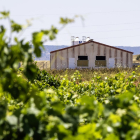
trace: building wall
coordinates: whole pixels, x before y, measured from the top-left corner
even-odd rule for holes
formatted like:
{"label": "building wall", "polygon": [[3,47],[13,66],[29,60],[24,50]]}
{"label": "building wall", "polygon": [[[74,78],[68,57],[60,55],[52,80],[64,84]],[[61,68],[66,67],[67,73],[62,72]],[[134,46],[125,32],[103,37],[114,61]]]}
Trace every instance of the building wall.
{"label": "building wall", "polygon": [[132,57],[133,57],[131,53],[128,53],[128,67],[132,67]]}
{"label": "building wall", "polygon": [[108,47],[106,47],[106,55],[107,67],[109,66],[109,57],[110,59],[109,52],[110,48]]}
{"label": "building wall", "polygon": [[80,54],[81,56],[85,56],[84,47],[84,45],[79,45],[78,47],[80,50]]}
{"label": "building wall", "polygon": [[116,63],[117,67],[119,67],[121,66],[121,51],[119,50],[117,50],[117,65]]}
{"label": "building wall", "polygon": [[80,54],[78,45],[77,47],[74,47],[75,55],[74,53],[75,63],[76,67],[77,65],[76,57],[77,59],[79,54]]}
{"label": "building wall", "polygon": [[55,57],[55,53],[56,52],[50,54],[50,67],[51,69],[55,69],[55,61],[56,61]]}
{"label": "building wall", "polygon": [[85,44],[86,52],[87,57],[88,55],[89,63],[89,68],[94,68],[95,67],[95,63],[93,63],[95,60],[96,46],[95,47],[93,43],[88,43],[90,44]]}
{"label": "building wall", "polygon": [[[133,55],[131,53],[130,55],[130,60],[131,60],[133,59]],[[132,67],[132,65],[134,64],[130,63],[130,67]],[[131,62],[131,61],[130,61],[130,62]]]}
{"label": "building wall", "polygon": [[105,46],[101,45],[99,45],[100,49],[100,54],[98,55],[103,56],[104,56],[104,54]]}
{"label": "building wall", "polygon": [[109,58],[115,58],[115,49],[113,48],[111,48],[111,57]]}
{"label": "building wall", "polygon": [[127,56],[126,55],[127,53],[123,51],[123,60],[122,58],[123,63],[123,67],[126,68],[127,67],[126,64],[127,66],[126,62],[126,58]]}
{"label": "building wall", "polygon": [[127,67],[125,66],[132,67],[132,55],[131,53],[120,50],[113,48],[110,47],[105,45],[99,45],[101,44],[90,42],[92,43],[83,44],[79,44],[79,45],[72,48],[65,49],[60,51],[58,51],[51,53],[51,69],[65,69],[69,67],[69,58],[75,58],[75,64],[77,68],[77,63],[78,57],[79,55],[84,56],[88,56],[89,63],[89,67],[87,68],[95,68],[95,64],[96,56],[106,56],[107,68],[109,65],[109,58],[115,58],[115,63],[118,67],[119,66]]}
{"label": "building wall", "polygon": [[56,56],[57,62],[57,69],[61,69],[61,51],[58,51],[57,54],[57,58]]}
{"label": "building wall", "polygon": [[61,67],[62,69],[66,69],[67,67],[67,57],[68,59],[67,54],[67,50],[62,50],[61,53],[62,59],[61,63]]}

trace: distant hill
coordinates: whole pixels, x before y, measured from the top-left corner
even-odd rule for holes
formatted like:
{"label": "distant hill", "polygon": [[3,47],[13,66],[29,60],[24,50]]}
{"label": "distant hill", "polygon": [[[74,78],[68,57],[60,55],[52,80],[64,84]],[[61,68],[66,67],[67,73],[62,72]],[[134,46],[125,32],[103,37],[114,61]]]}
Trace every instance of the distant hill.
{"label": "distant hill", "polygon": [[140,54],[140,46],[133,47],[127,46],[116,46],[114,47],[120,48],[125,50],[130,51],[134,53],[134,55],[136,55]]}
{"label": "distant hill", "polygon": [[38,61],[39,60],[50,60],[50,52],[56,50],[68,47],[70,46],[62,45],[56,45],[58,46],[52,45],[44,45],[45,50],[42,50],[42,54],[40,58],[36,58],[34,59]]}
{"label": "distant hill", "polygon": [[[63,45],[44,45],[45,50],[42,51],[42,56],[39,58],[35,58],[35,60],[50,60],[50,52],[56,50],[61,49],[66,47],[70,47],[69,46]],[[130,51],[134,53],[134,55],[136,55],[140,54],[140,46],[136,47],[124,46],[115,46],[115,47],[126,50]]]}

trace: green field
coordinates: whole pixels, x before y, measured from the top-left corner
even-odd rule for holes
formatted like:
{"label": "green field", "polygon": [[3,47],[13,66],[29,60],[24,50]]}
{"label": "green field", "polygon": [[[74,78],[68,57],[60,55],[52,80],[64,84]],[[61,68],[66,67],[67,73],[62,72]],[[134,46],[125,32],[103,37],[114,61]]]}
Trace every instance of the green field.
{"label": "green field", "polygon": [[[8,131],[6,128],[3,130],[9,132],[4,136],[16,135],[17,139],[22,135],[29,138],[36,139],[36,135],[39,139],[47,139],[51,140],[56,138],[60,140],[72,140],[70,139],[79,140],[79,139],[86,140],[90,140],[94,139],[99,140],[109,140],[116,139],[114,140],[130,139],[134,138],[136,140],[140,138],[140,126],[140,81],[139,77],[140,73],[140,67],[133,69],[118,69],[82,70],[76,70],[44,71],[38,70],[37,74],[33,81],[29,81],[30,90],[29,93],[33,94],[30,95],[30,99],[26,102],[21,101],[22,97],[18,96],[18,100],[4,94],[5,93],[1,94],[1,98],[5,98],[8,102],[8,108],[7,112],[9,119],[4,121],[4,126],[8,125]],[[21,118],[19,124],[12,122],[13,117],[18,118],[17,114],[15,113],[20,110]],[[20,77],[24,78],[22,74],[24,70],[22,67],[19,72]],[[20,125],[21,130],[19,135],[18,125]],[[30,131],[35,132],[31,135],[28,135]],[[26,99],[27,96],[23,97]]]}

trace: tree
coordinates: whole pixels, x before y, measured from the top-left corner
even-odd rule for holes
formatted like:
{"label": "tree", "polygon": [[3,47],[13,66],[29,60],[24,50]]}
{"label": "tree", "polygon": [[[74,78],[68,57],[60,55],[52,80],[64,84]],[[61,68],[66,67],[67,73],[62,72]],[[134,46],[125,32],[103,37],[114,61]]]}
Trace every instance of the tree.
{"label": "tree", "polygon": [[138,60],[140,60],[140,55],[137,55],[136,60],[140,61]]}
{"label": "tree", "polygon": [[[47,134],[45,126],[48,122],[44,117],[43,119],[43,114],[38,114],[43,108],[47,109],[46,96],[45,92],[41,93],[32,83],[37,75],[38,70],[36,66],[33,62],[33,54],[37,57],[41,57],[41,48],[43,48],[43,36],[47,36],[51,40],[56,39],[56,34],[60,31],[56,27],[52,26],[47,30],[42,30],[38,32],[34,32],[32,35],[32,40],[33,48],[31,47],[30,42],[26,42],[15,37],[14,40],[15,41],[14,45],[9,45],[11,41],[12,37],[11,37],[13,33],[20,33],[24,29],[23,26],[10,19],[10,12],[2,11],[4,12],[0,12],[1,17],[0,18],[2,20],[8,20],[10,24],[11,31],[9,39],[6,36],[6,29],[2,24],[0,27],[0,85],[1,99],[0,104],[0,121],[1,119],[0,128],[0,139],[31,139],[29,138],[38,139],[42,139],[48,136],[43,133]],[[60,18],[60,25],[61,23],[63,28],[66,24],[74,22],[74,19]],[[18,67],[20,62],[22,62],[24,68],[21,75]],[[13,109],[8,109],[10,105]],[[39,123],[42,118],[42,124]],[[12,115],[6,115],[10,113]],[[35,105],[37,107],[32,107]],[[12,100],[13,106],[11,103]]]}

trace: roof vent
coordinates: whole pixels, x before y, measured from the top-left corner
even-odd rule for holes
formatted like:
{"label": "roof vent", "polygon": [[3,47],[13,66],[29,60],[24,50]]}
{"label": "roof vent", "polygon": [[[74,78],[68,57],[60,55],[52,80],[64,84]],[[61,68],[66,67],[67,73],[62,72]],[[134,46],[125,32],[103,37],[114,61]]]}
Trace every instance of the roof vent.
{"label": "roof vent", "polygon": [[71,44],[73,47],[75,38],[74,36],[71,36]]}
{"label": "roof vent", "polygon": [[79,37],[76,37],[74,41],[74,45],[76,45],[80,44]]}
{"label": "roof vent", "polygon": [[90,40],[90,37],[87,37],[86,40],[86,42]]}
{"label": "roof vent", "polygon": [[89,42],[94,40],[92,39],[90,39]]}
{"label": "roof vent", "polygon": [[83,43],[86,42],[86,36],[82,36],[82,41]]}
{"label": "roof vent", "polygon": [[75,41],[79,41],[79,37],[77,37],[76,36]]}

